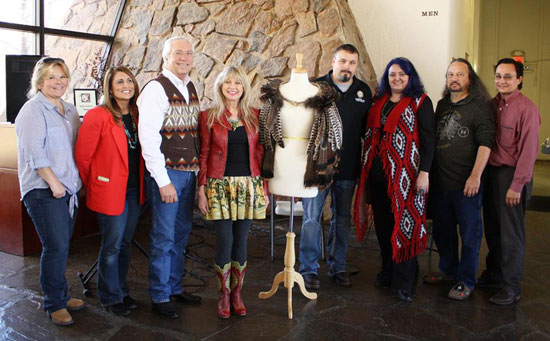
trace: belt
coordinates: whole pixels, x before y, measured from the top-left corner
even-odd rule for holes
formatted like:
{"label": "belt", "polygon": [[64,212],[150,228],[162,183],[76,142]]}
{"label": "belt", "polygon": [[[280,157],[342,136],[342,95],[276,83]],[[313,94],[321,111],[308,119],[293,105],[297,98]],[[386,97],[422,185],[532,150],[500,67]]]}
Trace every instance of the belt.
{"label": "belt", "polygon": [[307,137],[297,137],[283,136],[284,139],[299,140],[309,140],[309,138]]}

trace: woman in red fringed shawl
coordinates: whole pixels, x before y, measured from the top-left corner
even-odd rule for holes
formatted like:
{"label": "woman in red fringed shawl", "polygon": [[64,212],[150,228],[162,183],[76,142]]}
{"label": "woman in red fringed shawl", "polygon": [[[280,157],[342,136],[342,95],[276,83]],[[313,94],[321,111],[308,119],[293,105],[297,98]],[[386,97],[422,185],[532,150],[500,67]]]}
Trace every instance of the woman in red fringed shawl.
{"label": "woman in red fringed shawl", "polygon": [[363,151],[362,170],[355,207],[355,216],[358,239],[362,240],[368,227],[367,204],[372,205],[375,226],[382,257],[382,270],[377,276],[375,284],[378,287],[391,287],[401,301],[411,302],[418,273],[417,255],[423,251],[426,245],[426,203],[429,186],[429,173],[434,152],[434,113],[431,100],[426,96],[422,82],[412,63],[408,59],[400,57],[391,60],[386,67],[367,119],[367,126]]}

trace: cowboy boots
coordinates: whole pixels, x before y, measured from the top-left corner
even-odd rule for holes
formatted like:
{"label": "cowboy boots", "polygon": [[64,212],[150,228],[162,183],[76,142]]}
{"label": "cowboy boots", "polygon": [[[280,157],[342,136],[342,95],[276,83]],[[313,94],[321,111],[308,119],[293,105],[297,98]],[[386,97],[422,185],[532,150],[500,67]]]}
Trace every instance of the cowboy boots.
{"label": "cowboy boots", "polygon": [[230,314],[230,281],[231,267],[231,263],[227,263],[221,269],[216,263],[215,265],[217,282],[218,284],[218,298],[217,313],[219,318],[225,319],[229,318]]}
{"label": "cowboy boots", "polygon": [[247,264],[246,260],[242,266],[236,261],[231,261],[231,302],[233,311],[236,315],[241,316],[246,316],[246,309],[243,302],[241,294],[241,290],[243,285],[245,273],[246,271]]}

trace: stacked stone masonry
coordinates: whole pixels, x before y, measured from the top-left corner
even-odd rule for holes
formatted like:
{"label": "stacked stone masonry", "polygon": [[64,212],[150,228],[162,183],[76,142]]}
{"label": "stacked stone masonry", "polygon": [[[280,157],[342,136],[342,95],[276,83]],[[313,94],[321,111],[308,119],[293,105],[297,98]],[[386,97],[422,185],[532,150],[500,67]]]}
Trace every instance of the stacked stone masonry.
{"label": "stacked stone masonry", "polygon": [[[291,69],[296,66],[295,53],[302,52],[304,64],[310,77],[316,77],[326,73],[331,67],[332,54],[335,48],[343,43],[352,43],[359,49],[361,56],[357,75],[375,89],[376,77],[362,38],[350,8],[346,0],[160,0],[128,0],[107,65],[120,64],[130,66],[135,73],[141,86],[154,77],[162,70],[162,46],[164,41],[172,36],[183,35],[191,41],[195,49],[194,69],[190,75],[198,86],[203,108],[207,108],[212,100],[214,79],[225,65],[242,65],[252,82],[253,96],[257,107],[260,87],[272,78],[288,79]],[[77,7],[81,10],[85,3],[93,4],[95,13],[87,18],[80,16],[67,16],[67,24],[71,26],[73,20],[79,20],[79,24],[85,26],[101,20],[98,16],[108,15],[118,1],[112,0],[91,1],[87,0],[77,0],[70,10],[72,14]],[[96,51],[92,48],[72,48],[65,46],[62,51],[51,51],[51,55],[75,54],[67,58],[89,60],[72,75],[82,78],[81,86],[93,86],[93,79],[86,74]]]}

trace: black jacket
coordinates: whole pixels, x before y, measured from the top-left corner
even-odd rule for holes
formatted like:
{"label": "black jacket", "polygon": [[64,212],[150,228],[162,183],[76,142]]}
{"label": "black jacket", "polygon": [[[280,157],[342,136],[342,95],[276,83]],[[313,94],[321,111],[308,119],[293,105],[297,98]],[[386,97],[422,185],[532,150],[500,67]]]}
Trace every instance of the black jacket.
{"label": "black jacket", "polygon": [[343,133],[343,145],[340,153],[341,157],[338,166],[338,172],[335,176],[335,180],[355,180],[359,177],[361,166],[361,152],[362,144],[361,139],[364,134],[366,127],[366,119],[368,111],[371,105],[372,95],[370,88],[367,84],[354,77],[353,82],[349,89],[344,93],[333,83],[331,70],[328,74],[317,79],[319,81],[326,81],[340,94],[340,98],[336,103],[342,121]]}

